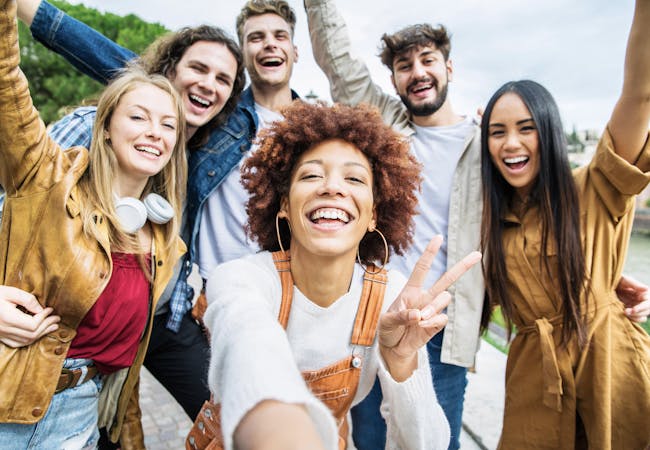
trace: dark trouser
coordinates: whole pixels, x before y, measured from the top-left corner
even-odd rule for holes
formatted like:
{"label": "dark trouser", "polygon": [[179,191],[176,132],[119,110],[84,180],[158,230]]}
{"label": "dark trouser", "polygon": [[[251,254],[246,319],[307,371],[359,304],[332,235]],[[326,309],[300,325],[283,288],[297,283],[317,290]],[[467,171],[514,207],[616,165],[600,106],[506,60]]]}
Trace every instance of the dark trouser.
{"label": "dark trouser", "polygon": [[[451,439],[448,450],[456,450],[460,448],[459,436],[461,431],[464,396],[467,380],[467,368],[443,363],[440,360],[443,332],[436,334],[427,344],[430,368],[431,368],[436,396],[449,422],[451,431]],[[354,443],[358,450],[371,450],[384,449],[386,441],[386,425],[380,413],[382,394],[379,380],[377,379],[369,395],[360,403],[352,409],[353,435]]]}
{"label": "dark trouser", "polygon": [[168,318],[166,314],[155,316],[148,350],[143,364],[149,371],[171,394],[193,421],[198,414],[204,402],[209,399],[210,393],[207,383],[207,376],[210,356],[209,343],[202,329],[191,316],[189,310],[182,320],[178,334],[166,328],[166,323]]}

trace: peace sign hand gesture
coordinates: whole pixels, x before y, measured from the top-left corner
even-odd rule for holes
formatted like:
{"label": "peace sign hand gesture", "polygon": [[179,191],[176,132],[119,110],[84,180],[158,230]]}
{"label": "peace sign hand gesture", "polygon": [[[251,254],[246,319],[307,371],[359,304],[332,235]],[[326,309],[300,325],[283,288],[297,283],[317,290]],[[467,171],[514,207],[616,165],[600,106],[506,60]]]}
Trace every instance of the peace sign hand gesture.
{"label": "peace sign hand gesture", "polygon": [[447,324],[448,317],[442,312],[450,302],[451,296],[446,290],[466,272],[481,260],[481,253],[471,252],[444,274],[428,290],[423,290],[422,286],[433,261],[442,243],[442,236],[435,236],[429,243],[414,268],[406,285],[393,303],[380,318],[378,328],[379,349],[388,370],[396,381],[405,381],[417,367],[417,351]]}

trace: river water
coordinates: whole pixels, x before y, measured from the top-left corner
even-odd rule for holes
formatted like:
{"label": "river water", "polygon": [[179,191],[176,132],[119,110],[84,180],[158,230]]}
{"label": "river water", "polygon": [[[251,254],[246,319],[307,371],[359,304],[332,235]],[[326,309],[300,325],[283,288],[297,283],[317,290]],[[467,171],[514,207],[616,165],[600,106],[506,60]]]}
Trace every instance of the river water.
{"label": "river water", "polygon": [[650,235],[647,235],[634,233],[631,237],[627,260],[625,266],[624,273],[650,286]]}

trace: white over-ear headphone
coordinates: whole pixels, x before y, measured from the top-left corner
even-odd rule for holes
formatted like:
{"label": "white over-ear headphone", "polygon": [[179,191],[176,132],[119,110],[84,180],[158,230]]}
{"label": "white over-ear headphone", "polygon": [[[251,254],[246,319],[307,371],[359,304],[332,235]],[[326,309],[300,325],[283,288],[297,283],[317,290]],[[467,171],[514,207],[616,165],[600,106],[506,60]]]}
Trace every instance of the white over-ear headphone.
{"label": "white over-ear headphone", "polygon": [[115,195],[115,209],[121,225],[125,232],[132,234],[136,232],[143,227],[147,219],[156,224],[162,224],[166,223],[174,217],[175,213],[169,202],[159,195],[154,193],[149,193],[143,201],[133,197],[126,197],[120,198]]}

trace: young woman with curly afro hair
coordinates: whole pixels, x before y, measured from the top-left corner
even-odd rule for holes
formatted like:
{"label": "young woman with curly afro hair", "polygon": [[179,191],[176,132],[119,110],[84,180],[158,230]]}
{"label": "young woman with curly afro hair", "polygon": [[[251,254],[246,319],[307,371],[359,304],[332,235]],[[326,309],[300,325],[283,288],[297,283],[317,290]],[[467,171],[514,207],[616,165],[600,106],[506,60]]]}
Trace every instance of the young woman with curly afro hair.
{"label": "young woman with curly afro hair", "polygon": [[419,187],[419,166],[409,153],[408,143],[383,123],[379,114],[370,107],[329,106],[296,102],[284,112],[284,120],[275,123],[261,137],[259,149],[243,164],[242,182],[251,195],[248,203],[249,235],[258,242],[263,252],[220,265],[212,274],[207,283],[208,309],[204,319],[211,332],[212,346],[209,380],[211,389],[221,405],[221,427],[224,447],[253,448],[258,441],[273,442],[280,448],[345,449],[352,440],[346,418],[350,407],[365,398],[378,375],[383,389],[389,442],[400,449],[447,449],[450,434],[445,416],[435,398],[424,344],[447,323],[443,311],[451,296],[444,290],[481,258],[478,253],[470,254],[433,286],[421,286],[442,239],[434,237],[408,280],[401,273],[383,268],[392,252],[401,253],[410,245],[416,202],[415,192]]}

